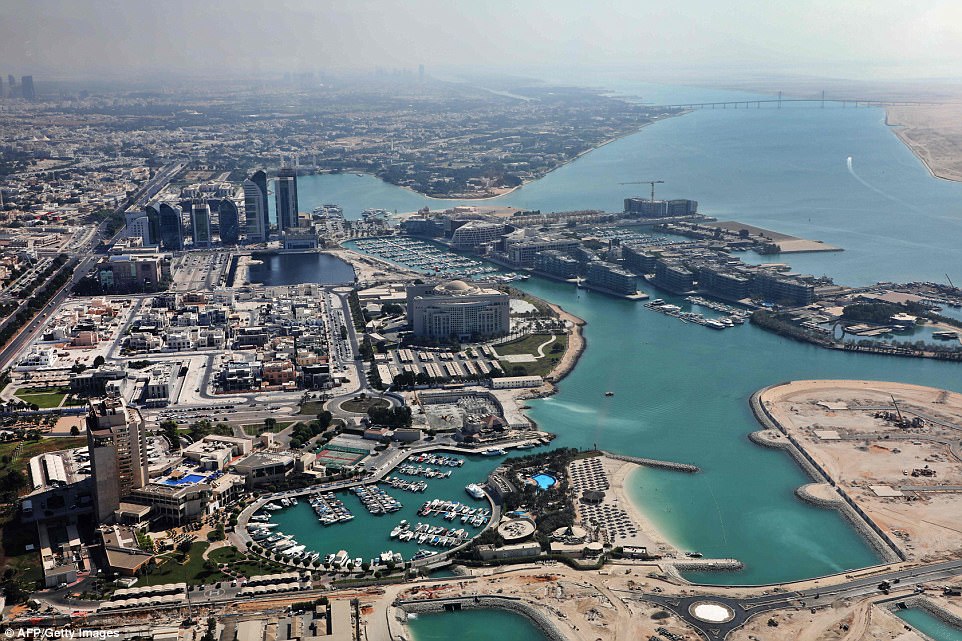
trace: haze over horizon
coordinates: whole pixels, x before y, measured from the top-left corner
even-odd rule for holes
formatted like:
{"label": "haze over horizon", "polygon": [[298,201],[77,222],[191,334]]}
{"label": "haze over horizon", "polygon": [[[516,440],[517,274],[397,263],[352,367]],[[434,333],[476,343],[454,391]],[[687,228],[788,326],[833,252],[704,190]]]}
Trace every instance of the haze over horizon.
{"label": "haze over horizon", "polygon": [[507,0],[479,3],[415,0],[404,4],[371,0],[319,4],[308,0],[287,0],[269,5],[248,0],[198,2],[171,0],[161,3],[81,0],[9,0],[0,7],[0,53],[5,73],[38,74],[59,78],[93,75],[119,77],[145,73],[252,75],[291,72],[416,68],[419,63],[433,69],[460,67],[531,74],[532,70],[615,68],[657,77],[669,74],[709,75],[722,70],[737,76],[780,74],[883,80],[960,78],[962,66],[962,5],[941,0],[834,3],[827,0],[807,0],[778,4],[760,0],[735,0],[729,3],[693,0],[671,4],[625,0],[596,4],[563,0],[534,0],[517,5]]}

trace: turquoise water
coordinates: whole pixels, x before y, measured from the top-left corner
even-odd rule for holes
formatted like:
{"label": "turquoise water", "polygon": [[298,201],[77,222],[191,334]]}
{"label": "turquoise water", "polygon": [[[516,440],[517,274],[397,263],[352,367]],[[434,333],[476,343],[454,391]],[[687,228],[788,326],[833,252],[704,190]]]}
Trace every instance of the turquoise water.
{"label": "turquoise water", "polygon": [[454,637],[452,631],[456,630],[459,641],[546,641],[547,637],[528,619],[522,615],[507,611],[490,609],[482,609],[446,613],[420,614],[408,620],[408,626],[417,641],[448,641]]}
{"label": "turquoise water", "polygon": [[[586,320],[587,349],[575,370],[559,384],[559,393],[548,399],[529,401],[531,417],[543,428],[558,433],[557,446],[600,447],[622,453],[693,463],[703,471],[692,475],[644,469],[629,479],[629,492],[669,537],[687,550],[696,550],[708,556],[735,557],[747,564],[739,573],[691,574],[690,578],[710,582],[765,583],[834,572],[876,562],[876,556],[836,512],[810,506],[797,499],[792,491],[809,480],[786,454],[751,444],[746,435],[759,428],[746,403],[751,393],[766,385],[798,378],[857,378],[902,380],[960,389],[958,369],[948,363],[837,353],[782,338],[747,325],[717,333],[652,311],[639,304],[535,278],[522,285],[525,290],[554,302]],[[657,292],[659,296],[676,303],[676,298]]]}
{"label": "turquoise water", "polygon": [[923,609],[911,609],[907,610],[901,610],[894,612],[897,616],[916,629],[936,641],[962,641],[962,631],[949,625]]}
{"label": "turquoise water", "polygon": [[[298,505],[272,513],[271,522],[280,524],[276,530],[293,536],[301,544],[322,555],[333,554],[344,548],[352,558],[361,557],[365,562],[385,551],[391,550],[402,554],[408,560],[420,549],[442,550],[418,544],[416,540],[405,542],[390,538],[390,531],[404,519],[413,525],[419,522],[477,533],[481,530],[458,520],[446,521],[439,516],[422,517],[416,513],[424,502],[435,498],[457,501],[470,506],[489,508],[488,501],[472,499],[465,491],[465,486],[470,483],[483,482],[502,458],[466,457],[463,467],[443,468],[433,465],[429,467],[453,471],[447,479],[424,479],[429,486],[424,493],[411,493],[382,484],[381,488],[403,504],[403,508],[391,514],[370,515],[356,496],[348,492],[339,493],[339,497],[355,517],[353,521],[327,526],[321,526],[307,500],[299,500]],[[408,480],[423,480],[419,477],[397,475]]]}
{"label": "turquoise water", "polygon": [[546,474],[541,473],[533,476],[532,478],[537,484],[540,489],[545,490],[550,488],[558,482],[553,476]]}
{"label": "turquoise water", "polygon": [[[800,271],[834,276],[849,284],[864,284],[883,279],[944,281],[946,271],[962,280],[962,255],[955,249],[962,234],[962,185],[935,179],[885,125],[882,109],[828,107],[824,109],[796,107],[780,109],[699,111],[659,122],[603,147],[510,194],[486,202],[555,211],[591,208],[620,211],[624,197],[647,192],[644,186],[623,186],[618,183],[650,177],[666,180],[657,193],[665,197],[690,197],[699,201],[701,212],[724,219],[734,219],[843,246],[845,252],[768,257],[774,262],[789,262]],[[440,209],[450,202],[433,200],[386,184],[376,178],[344,175],[299,178],[302,210],[338,196],[346,213],[372,207],[412,211],[425,205]],[[853,157],[851,173],[847,165],[847,157]]]}
{"label": "turquoise water", "polygon": [[[833,352],[781,338],[747,325],[718,333],[652,312],[637,304],[533,277],[522,286],[586,319],[587,352],[553,398],[531,402],[531,415],[542,428],[559,434],[558,445],[607,448],[619,452],[695,463],[703,472],[691,475],[643,469],[631,479],[630,493],[669,537],[686,549],[743,561],[747,567],[738,573],[692,574],[691,578],[708,582],[776,583],[876,563],[878,557],[835,512],[804,504],[793,495],[794,489],[809,480],[787,455],[751,444],[746,435],[758,427],[747,406],[748,395],[766,385],[797,378],[857,378],[902,381],[962,390],[957,364]],[[806,272],[829,275],[846,284],[864,284],[881,280],[944,280],[945,273],[962,282],[962,185],[936,180],[886,127],[882,110],[836,107],[701,111],[663,121],[595,151],[496,202],[545,210],[620,209],[622,198],[645,190],[617,183],[646,178],[660,178],[659,196],[697,198],[703,212],[838,244],[845,252],[768,257]],[[346,175],[301,178],[301,209],[336,200],[349,212],[375,206],[402,211],[440,204],[372,178]],[[675,298],[653,290],[653,294],[677,303]]]}

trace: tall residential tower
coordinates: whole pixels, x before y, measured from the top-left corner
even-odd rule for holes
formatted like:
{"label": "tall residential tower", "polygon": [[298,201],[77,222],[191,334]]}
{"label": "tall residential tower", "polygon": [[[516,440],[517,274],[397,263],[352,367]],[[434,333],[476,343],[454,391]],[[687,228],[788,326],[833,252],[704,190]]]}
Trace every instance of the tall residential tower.
{"label": "tall residential tower", "polygon": [[146,433],[143,420],[137,410],[127,407],[122,398],[107,397],[90,401],[87,419],[87,439],[94,486],[95,510],[98,521],[102,523],[111,521],[122,500],[134,490],[144,487],[148,480]]}
{"label": "tall residential tower", "polygon": [[275,191],[275,199],[278,230],[282,232],[297,225],[298,203],[296,176],[296,171],[289,168],[282,168],[278,175]]}

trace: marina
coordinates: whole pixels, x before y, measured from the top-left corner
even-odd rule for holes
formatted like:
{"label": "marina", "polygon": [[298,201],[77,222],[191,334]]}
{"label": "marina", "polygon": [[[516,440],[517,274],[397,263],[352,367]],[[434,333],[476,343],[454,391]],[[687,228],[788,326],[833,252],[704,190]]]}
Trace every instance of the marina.
{"label": "marina", "polygon": [[452,474],[451,470],[443,471],[439,469],[429,467],[409,465],[402,465],[395,469],[395,473],[412,476],[418,476],[428,478],[448,478]]}
{"label": "marina", "polygon": [[387,236],[375,238],[354,240],[345,245],[405,267],[443,278],[482,281],[507,282],[526,279],[527,275],[520,275],[513,273],[503,273],[501,269],[487,262],[454,253],[447,248],[428,241],[402,236]]}
{"label": "marina", "polygon": [[419,522],[413,526],[404,521],[391,531],[391,538],[397,538],[402,541],[410,541],[415,540],[420,545],[445,548],[457,547],[467,542],[471,536],[463,527],[456,530]]}
{"label": "marina", "polygon": [[[296,562],[316,553],[322,558],[328,556],[344,551],[343,559],[379,559],[390,543],[391,555],[399,555],[400,560],[423,558],[469,540],[487,524],[492,517],[486,501],[481,508],[463,504],[465,486],[485,478],[495,464],[484,457],[462,457],[433,453],[424,453],[408,457],[387,478],[411,484],[429,484],[434,498],[406,505],[376,485],[357,486],[353,491],[328,492],[300,495],[298,503],[283,508],[278,500],[272,501],[281,509],[275,510],[264,509],[252,516],[248,524],[248,532],[257,544],[272,552],[292,550],[291,560]],[[420,543],[418,539],[428,530],[414,532],[421,523],[436,529]],[[392,533],[401,523],[408,525],[411,534]],[[387,513],[394,514],[398,521],[387,521],[382,517]],[[400,478],[401,469],[408,469],[410,479]],[[424,474],[429,468],[435,475],[429,479]],[[425,505],[431,506],[425,515],[420,514]],[[400,484],[396,489],[388,482],[389,489],[405,490]],[[432,467],[424,467],[430,459]],[[437,518],[436,524],[427,522]],[[296,550],[302,544],[306,549]]]}
{"label": "marina", "polygon": [[[697,312],[685,311],[678,305],[668,303],[661,299],[656,299],[643,306],[652,310],[680,320],[684,323],[690,323],[716,330],[722,330],[745,324],[747,313],[734,309],[729,316],[722,316],[715,318],[709,317]],[[720,305],[714,305],[711,309],[714,309]]]}
{"label": "marina", "polygon": [[[590,347],[552,398],[529,400],[531,418],[559,435],[555,445],[591,448],[595,443],[609,452],[696,463],[705,474],[681,475],[643,468],[628,480],[632,501],[675,541],[708,557],[737,558],[746,564],[739,572],[685,572],[686,578],[709,583],[768,583],[835,572],[878,562],[874,552],[838,514],[799,502],[793,491],[810,479],[782,453],[759,448],[744,437],[758,428],[746,407],[750,394],[774,381],[818,376],[895,380],[959,388],[952,363],[916,363],[890,357],[820,350],[770,334],[745,322],[739,332],[703,332],[663,314],[650,314],[591,291],[534,277],[516,286],[562,307],[587,322],[584,331]],[[856,287],[894,278],[903,281],[944,281],[945,266],[956,264],[960,185],[935,180],[884,124],[882,111],[875,109],[704,110],[664,121],[598,149],[493,203],[545,211],[620,210],[626,189],[612,186],[645,173],[666,180],[666,190],[682,184],[706,206],[705,214],[720,212],[748,223],[846,247],[844,252],[792,254],[791,268],[801,273],[825,274]],[[454,202],[434,201],[375,179],[341,175],[304,177],[302,194],[316,193],[316,203],[335,201],[351,212],[377,206],[403,211],[453,206]],[[885,185],[913,204],[913,216],[904,216],[901,205],[862,188],[845,167],[846,156],[866,160],[857,165],[863,180]],[[767,142],[779,135],[796,150],[795,161],[813,169],[802,181]],[[679,88],[627,82],[615,88],[622,93],[669,100]],[[430,485],[434,496],[464,496],[463,486],[484,476],[455,476]],[[714,179],[721,163],[743,179],[731,182]],[[746,263],[784,262],[779,256],[748,256]],[[407,506],[399,515],[417,521],[415,510]],[[943,314],[955,317],[957,308],[946,308]],[[604,413],[598,411],[598,399],[605,399]],[[905,256],[894,267],[891,256]],[[757,206],[763,191],[767,205]],[[277,515],[285,519],[296,507]]]}
{"label": "marina", "polygon": [[374,515],[385,514],[395,512],[399,510],[403,507],[401,503],[379,487],[373,486],[354,486],[350,491],[358,497],[368,512]]}
{"label": "marina", "polygon": [[399,489],[414,493],[424,492],[428,486],[427,482],[423,481],[412,482],[396,477],[389,476],[385,478],[383,482],[395,489]]}

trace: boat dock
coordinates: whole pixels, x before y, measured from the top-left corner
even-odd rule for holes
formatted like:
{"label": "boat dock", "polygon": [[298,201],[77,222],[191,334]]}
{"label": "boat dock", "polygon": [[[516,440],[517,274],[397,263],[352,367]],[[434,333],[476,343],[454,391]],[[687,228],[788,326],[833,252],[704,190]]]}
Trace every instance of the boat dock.
{"label": "boat dock", "polygon": [[[744,324],[748,316],[747,312],[733,308],[729,316],[714,318],[707,317],[700,313],[683,311],[680,306],[667,303],[661,299],[657,299],[645,304],[645,308],[676,318],[686,323],[691,323],[717,330],[723,330]],[[722,305],[713,303],[705,306],[713,309]],[[692,299],[703,300],[696,297],[688,297]],[[694,304],[702,305],[701,301]],[[724,306],[726,309],[730,306]]]}

